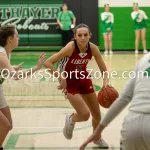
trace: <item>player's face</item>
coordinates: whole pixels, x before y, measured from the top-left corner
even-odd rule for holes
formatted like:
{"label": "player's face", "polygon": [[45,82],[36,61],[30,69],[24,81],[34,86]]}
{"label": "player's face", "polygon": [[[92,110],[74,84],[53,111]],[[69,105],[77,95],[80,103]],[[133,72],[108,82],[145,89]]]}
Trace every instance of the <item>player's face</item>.
{"label": "player's face", "polygon": [[79,27],[76,31],[75,38],[79,44],[83,44],[84,45],[88,43],[90,38],[91,38],[91,34],[90,34],[88,29],[84,27],[80,28]]}
{"label": "player's face", "polygon": [[133,10],[136,11],[140,10],[139,9],[138,5],[136,4],[133,5]]}
{"label": "player's face", "polygon": [[108,6],[109,5],[105,6],[105,11],[108,12],[110,11],[110,7]]}
{"label": "player's face", "polygon": [[10,37],[9,41],[10,39],[10,43],[12,49],[13,49],[17,47],[18,47],[19,39],[17,30],[15,29],[14,35]]}

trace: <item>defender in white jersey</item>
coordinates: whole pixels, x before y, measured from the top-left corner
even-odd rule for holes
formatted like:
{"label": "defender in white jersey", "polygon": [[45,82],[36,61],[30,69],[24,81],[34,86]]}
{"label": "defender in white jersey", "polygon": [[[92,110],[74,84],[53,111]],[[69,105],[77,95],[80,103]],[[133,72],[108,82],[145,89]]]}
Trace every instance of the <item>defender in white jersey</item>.
{"label": "defender in white jersey", "polygon": [[122,128],[121,133],[122,138],[121,139],[121,150],[150,150],[150,53],[148,53],[142,58],[136,66],[134,72],[135,72],[133,75],[133,79],[130,79],[121,95],[113,104],[108,111],[104,118],[96,129],[92,136],[89,137],[87,141],[86,140],[80,148],[80,150],[84,150],[87,144],[90,142],[95,140],[103,130],[128,104],[131,100],[131,102],[128,115],[125,117]]}
{"label": "defender in white jersey", "polygon": [[[13,75],[13,79],[18,80],[19,80],[19,70],[22,66],[22,64],[21,64],[14,68],[11,65],[9,60],[9,56],[12,50],[18,46],[19,39],[17,30],[15,28],[13,25],[8,25],[6,26],[0,27],[0,150],[3,150],[2,145],[8,133],[12,128],[12,119],[9,107],[6,101],[3,90],[3,86],[2,85],[4,81],[4,76],[8,74],[11,78]],[[34,72],[38,70],[42,67],[42,65],[45,60],[45,53],[42,53],[40,57],[36,66],[32,68],[32,72]],[[31,73],[31,69],[27,69],[29,70],[22,70],[23,76],[24,77],[26,77],[30,75]],[[7,70],[8,72],[5,71]],[[15,74],[13,73],[16,72]]]}
{"label": "defender in white jersey", "polygon": [[143,48],[143,53],[145,54],[147,53],[146,46],[146,37],[145,39],[146,35],[146,20],[148,20],[148,18],[145,12],[144,11],[139,9],[138,4],[139,3],[134,3],[133,6],[133,12],[131,14],[132,19],[134,20],[134,24],[135,38],[135,54],[138,54],[138,49],[140,37],[141,36]]}
{"label": "defender in white jersey", "polygon": [[112,33],[114,21],[114,15],[110,12],[110,8],[109,4],[105,4],[104,9],[105,7],[105,12],[101,13],[102,27],[102,31],[104,40],[104,44],[105,50],[104,54],[108,54],[108,48],[109,50],[109,54],[113,54],[112,49]]}

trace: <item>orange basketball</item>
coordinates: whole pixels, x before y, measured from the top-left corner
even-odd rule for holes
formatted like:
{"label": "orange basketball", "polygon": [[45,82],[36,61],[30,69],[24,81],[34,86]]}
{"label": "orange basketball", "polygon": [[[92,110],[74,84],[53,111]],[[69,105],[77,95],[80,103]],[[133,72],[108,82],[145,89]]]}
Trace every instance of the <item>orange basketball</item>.
{"label": "orange basketball", "polygon": [[114,101],[119,97],[119,95],[117,91],[114,87],[110,86],[105,87],[107,88],[103,88],[99,91],[98,96],[98,101],[101,106],[105,108],[109,108]]}

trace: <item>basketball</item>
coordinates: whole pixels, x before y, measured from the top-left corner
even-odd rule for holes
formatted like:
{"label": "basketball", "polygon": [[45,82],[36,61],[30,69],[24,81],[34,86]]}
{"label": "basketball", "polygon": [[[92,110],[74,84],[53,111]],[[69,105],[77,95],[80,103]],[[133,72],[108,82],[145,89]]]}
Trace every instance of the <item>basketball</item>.
{"label": "basketball", "polygon": [[105,108],[109,108],[114,101],[119,97],[119,95],[117,91],[114,87],[110,86],[105,87],[107,88],[103,88],[99,91],[98,96],[98,101],[101,106]]}

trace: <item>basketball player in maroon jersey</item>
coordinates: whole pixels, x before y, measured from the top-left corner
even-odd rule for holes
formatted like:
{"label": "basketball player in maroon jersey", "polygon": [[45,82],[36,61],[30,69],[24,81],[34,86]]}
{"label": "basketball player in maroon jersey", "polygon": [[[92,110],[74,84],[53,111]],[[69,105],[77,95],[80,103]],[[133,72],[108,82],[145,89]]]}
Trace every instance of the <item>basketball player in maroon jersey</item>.
{"label": "basketball player in maroon jersey", "polygon": [[[99,50],[97,46],[90,42],[89,41],[91,37],[91,33],[89,27],[84,24],[80,24],[75,28],[75,32],[74,36],[75,40],[70,42],[57,53],[47,59],[44,65],[47,68],[49,68],[50,73],[54,74],[55,73],[55,76],[58,77],[58,73],[55,72],[58,71],[54,68],[54,63],[60,61],[60,70],[61,72],[65,71],[65,79],[64,76],[60,76],[60,84],[58,87],[58,89],[67,91],[67,98],[73,107],[76,111],[75,113],[66,116],[65,126],[63,130],[64,135],[67,139],[71,139],[73,134],[73,130],[76,122],[88,121],[91,112],[92,116],[92,121],[93,131],[95,130],[101,119],[100,111],[99,106],[97,99],[96,94],[93,87],[91,79],[88,77],[88,73],[86,70],[87,65],[89,61],[93,55],[95,59],[101,72],[102,73],[106,71],[107,71],[106,67],[102,58]],[[109,148],[108,144],[102,139],[100,138],[93,142],[101,148]],[[108,76],[109,75],[105,74],[103,80],[103,86],[105,87],[107,86],[109,81]]]}

